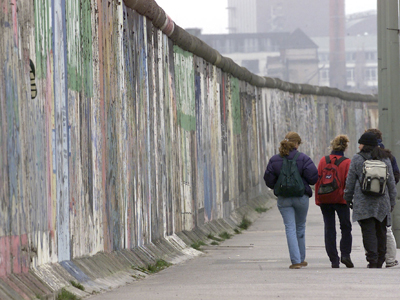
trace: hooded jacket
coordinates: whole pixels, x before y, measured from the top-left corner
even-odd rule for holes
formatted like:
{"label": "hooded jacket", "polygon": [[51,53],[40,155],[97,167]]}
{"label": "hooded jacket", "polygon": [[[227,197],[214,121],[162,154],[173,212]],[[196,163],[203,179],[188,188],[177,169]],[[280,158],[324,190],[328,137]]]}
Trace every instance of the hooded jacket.
{"label": "hooded jacket", "polygon": [[[297,166],[305,187],[305,194],[311,197],[312,195],[312,191],[310,185],[314,185],[317,181],[318,177],[318,172],[316,167],[310,157],[305,154],[300,152],[300,154],[296,161]],[[266,184],[269,188],[273,189],[278,179],[283,163],[283,158],[278,154],[273,156],[272,156],[268,163],[264,176],[264,180]],[[298,151],[294,148],[287,157],[288,160],[293,159]]]}

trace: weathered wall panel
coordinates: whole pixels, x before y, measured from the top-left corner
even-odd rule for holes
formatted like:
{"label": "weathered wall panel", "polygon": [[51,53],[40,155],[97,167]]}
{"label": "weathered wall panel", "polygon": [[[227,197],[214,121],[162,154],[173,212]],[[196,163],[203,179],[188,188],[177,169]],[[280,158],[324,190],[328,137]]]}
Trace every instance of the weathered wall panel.
{"label": "weathered wall panel", "polygon": [[[348,157],[357,151],[356,139],[364,129],[377,124],[376,110],[363,102],[346,101],[332,96],[298,94],[276,89],[257,87],[232,76],[209,62],[177,46],[145,17],[126,7],[123,2],[96,0],[74,0],[16,1],[1,1],[0,23],[0,277],[12,273],[25,273],[31,267],[93,254],[98,252],[134,248],[217,219],[227,217],[257,193],[263,185],[262,175],[269,158],[277,152],[280,141],[289,130],[299,131],[304,143],[299,148],[317,161],[325,153],[331,139],[338,133],[349,134],[351,141]],[[35,79],[38,91],[36,98],[31,99],[29,59],[36,66]]]}

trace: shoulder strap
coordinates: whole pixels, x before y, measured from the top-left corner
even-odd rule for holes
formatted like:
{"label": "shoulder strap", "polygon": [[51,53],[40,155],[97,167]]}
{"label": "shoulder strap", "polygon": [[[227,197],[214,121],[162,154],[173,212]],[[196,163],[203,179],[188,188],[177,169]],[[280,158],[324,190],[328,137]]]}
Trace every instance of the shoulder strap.
{"label": "shoulder strap", "polygon": [[365,159],[363,160],[368,160],[368,158],[363,154],[362,153],[362,152],[357,153],[362,157]]}
{"label": "shoulder strap", "polygon": [[298,156],[299,158],[300,152],[297,152],[294,157],[293,160],[296,161],[297,161]]}
{"label": "shoulder strap", "polygon": [[328,156],[325,156],[325,158],[326,164],[330,164],[331,162],[329,154]]}
{"label": "shoulder strap", "polygon": [[335,163],[335,164],[337,167],[341,164],[340,163],[347,159],[349,159],[343,156],[341,158],[336,160]]}

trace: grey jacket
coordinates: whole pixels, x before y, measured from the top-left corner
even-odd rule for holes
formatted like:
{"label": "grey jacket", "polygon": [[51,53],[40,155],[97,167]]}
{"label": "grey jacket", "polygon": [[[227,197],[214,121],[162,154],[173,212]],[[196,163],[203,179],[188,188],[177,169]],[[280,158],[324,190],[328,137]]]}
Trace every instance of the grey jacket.
{"label": "grey jacket", "polygon": [[[388,165],[389,175],[385,195],[379,196],[371,196],[363,194],[361,190],[361,186],[360,182],[362,177],[362,170],[364,158],[358,154],[355,154],[352,158],[346,182],[346,186],[344,192],[344,199],[348,202],[353,200],[353,212],[352,217],[353,221],[357,221],[373,217],[382,222],[388,215],[388,225],[391,225],[390,211],[391,213],[391,207],[394,207],[397,193],[395,183],[393,172],[390,159],[382,159]],[[370,153],[364,153],[368,157],[370,157]]]}

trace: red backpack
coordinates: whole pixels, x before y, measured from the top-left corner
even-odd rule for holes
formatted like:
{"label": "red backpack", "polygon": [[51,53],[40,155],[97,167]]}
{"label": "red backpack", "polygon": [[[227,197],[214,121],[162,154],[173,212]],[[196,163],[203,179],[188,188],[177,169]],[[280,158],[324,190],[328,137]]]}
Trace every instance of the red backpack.
{"label": "red backpack", "polygon": [[325,156],[326,165],[322,171],[322,173],[318,180],[316,184],[316,188],[318,196],[319,202],[327,204],[330,203],[337,203],[339,199],[343,197],[342,184],[338,176],[338,168],[341,162],[349,158],[344,157],[344,156],[339,159],[336,159],[334,163],[332,163],[329,156]]}

